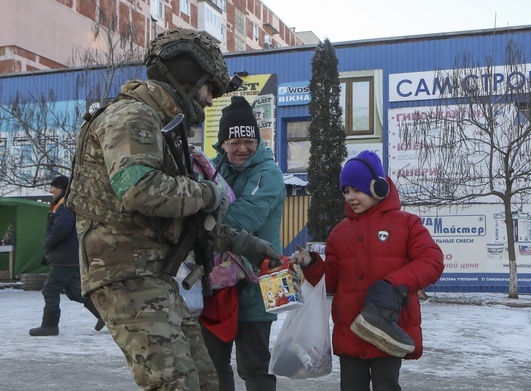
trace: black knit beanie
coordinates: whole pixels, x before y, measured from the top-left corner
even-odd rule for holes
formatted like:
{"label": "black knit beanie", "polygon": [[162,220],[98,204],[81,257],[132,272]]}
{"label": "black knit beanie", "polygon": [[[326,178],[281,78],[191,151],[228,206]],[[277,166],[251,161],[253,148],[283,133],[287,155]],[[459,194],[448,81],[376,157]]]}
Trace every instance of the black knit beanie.
{"label": "black knit beanie", "polygon": [[231,104],[223,109],[219,124],[218,140],[219,144],[223,143],[226,139],[245,138],[253,138],[258,139],[260,138],[260,134],[256,118],[254,114],[251,106],[245,98],[241,96],[233,96],[231,99]]}
{"label": "black knit beanie", "polygon": [[56,177],[51,181],[50,185],[62,190],[64,192],[66,192],[69,182],[69,178],[65,177],[67,176],[60,175]]}

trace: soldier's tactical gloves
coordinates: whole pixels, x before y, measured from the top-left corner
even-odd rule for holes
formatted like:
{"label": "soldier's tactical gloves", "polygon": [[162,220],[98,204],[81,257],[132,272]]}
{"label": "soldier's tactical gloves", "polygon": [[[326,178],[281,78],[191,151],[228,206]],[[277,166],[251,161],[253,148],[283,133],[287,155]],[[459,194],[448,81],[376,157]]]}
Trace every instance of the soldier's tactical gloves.
{"label": "soldier's tactical gloves", "polygon": [[[264,259],[269,258],[273,261],[280,261],[281,256],[273,248],[270,243],[254,236],[244,230],[234,236],[232,240],[232,252],[238,255],[241,255],[247,258],[251,263],[259,268],[261,265]],[[272,263],[275,263],[270,261],[270,268]]]}
{"label": "soldier's tactical gloves", "polygon": [[220,212],[223,214],[222,219],[228,209],[229,203],[228,197],[226,193],[222,188],[218,186],[212,181],[204,180],[200,182],[205,188],[206,192],[204,192],[206,196],[206,200],[209,201],[203,209],[207,213],[211,213],[218,212],[218,221],[220,221],[219,216]]}
{"label": "soldier's tactical gloves", "polygon": [[224,192],[223,191],[223,196],[219,207],[216,214],[218,224],[221,224],[223,219],[225,216],[228,210],[230,203],[230,201],[228,195]]}
{"label": "soldier's tactical gloves", "polygon": [[300,245],[297,245],[297,247],[298,253],[294,253],[289,257],[288,257],[292,263],[297,264],[303,267],[308,266],[316,261],[316,257],[314,256]]}

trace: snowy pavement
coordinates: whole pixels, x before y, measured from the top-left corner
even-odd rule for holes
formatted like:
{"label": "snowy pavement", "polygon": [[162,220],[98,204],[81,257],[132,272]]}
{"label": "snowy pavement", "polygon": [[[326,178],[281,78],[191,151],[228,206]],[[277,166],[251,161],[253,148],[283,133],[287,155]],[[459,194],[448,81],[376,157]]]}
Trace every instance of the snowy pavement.
{"label": "snowy pavement", "polygon": [[[505,294],[444,294],[438,293],[436,297],[422,303],[424,338],[424,357],[415,361],[404,361],[401,377],[402,388],[406,391],[531,391],[531,297],[521,295],[517,307],[506,305],[514,302],[507,299]],[[69,390],[98,391],[130,391],[139,389],[132,379],[123,356],[106,329],[96,332],[93,328],[96,320],[80,304],[68,301],[64,295],[61,302],[62,314],[59,337],[30,337],[27,330],[40,325],[43,302],[41,292],[8,288],[0,290],[0,391],[64,391]],[[321,378],[306,380],[293,380],[279,376],[277,390],[282,391],[318,390],[322,391],[339,390],[339,364],[334,355],[332,374]],[[285,312],[273,326],[273,343],[285,317]],[[246,390],[238,377],[236,381],[238,390]],[[457,304],[448,304],[449,299],[455,300]]]}

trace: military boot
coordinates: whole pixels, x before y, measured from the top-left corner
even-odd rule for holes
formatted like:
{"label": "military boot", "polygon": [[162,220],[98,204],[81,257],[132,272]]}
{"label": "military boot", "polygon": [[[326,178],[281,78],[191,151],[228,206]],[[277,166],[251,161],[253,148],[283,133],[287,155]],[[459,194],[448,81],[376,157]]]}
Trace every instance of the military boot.
{"label": "military boot", "polygon": [[31,329],[29,331],[29,336],[56,336],[59,334],[59,330],[58,325],[60,317],[60,309],[52,309],[44,308],[42,322],[40,327]]}

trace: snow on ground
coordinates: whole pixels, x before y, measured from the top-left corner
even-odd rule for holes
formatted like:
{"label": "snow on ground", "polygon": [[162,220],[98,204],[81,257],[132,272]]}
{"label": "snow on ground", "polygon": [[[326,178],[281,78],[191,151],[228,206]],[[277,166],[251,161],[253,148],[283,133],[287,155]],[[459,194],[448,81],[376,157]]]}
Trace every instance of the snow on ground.
{"label": "snow on ground", "polygon": [[[507,299],[507,294],[471,293],[429,293],[432,298],[422,303],[424,338],[424,355],[420,360],[404,361],[401,377],[402,389],[409,391],[453,391],[457,390],[476,391],[516,391],[531,390],[531,323],[530,318],[531,296],[521,295],[517,301]],[[93,328],[96,319],[78,303],[71,302],[62,295],[60,333],[59,337],[29,337],[28,332],[30,328],[39,326],[42,314],[43,300],[40,292],[9,288],[0,290],[0,364],[0,391],[68,390],[77,389],[85,391],[122,391],[138,389],[129,373],[124,357],[106,329],[97,333]],[[282,391],[316,390],[323,391],[339,390],[339,367],[337,357],[334,356],[332,374],[321,378],[306,380],[295,380],[279,377],[277,390]],[[287,313],[282,313],[273,325],[272,340],[273,345]],[[245,390],[241,380],[237,378],[237,390]]]}

